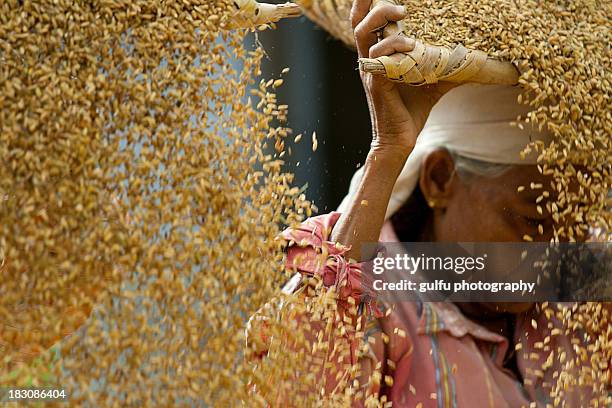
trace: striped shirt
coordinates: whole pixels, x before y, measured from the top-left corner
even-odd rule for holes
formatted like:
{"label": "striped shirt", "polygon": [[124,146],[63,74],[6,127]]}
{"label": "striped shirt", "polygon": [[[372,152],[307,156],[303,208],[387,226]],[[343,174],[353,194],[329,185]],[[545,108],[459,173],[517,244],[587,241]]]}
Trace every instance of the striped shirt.
{"label": "striped shirt", "polygon": [[[340,216],[337,212],[307,219],[300,227],[283,231],[282,238],[297,245],[287,246],[287,267],[295,269],[299,272],[284,290],[291,291],[300,284],[301,277],[317,274],[321,276],[326,286],[338,285],[339,289],[339,303],[344,298],[353,297],[367,321],[364,340],[350,342],[355,350],[366,344],[370,353],[351,353],[361,366],[363,379],[368,379],[373,372],[367,368],[381,367],[382,379],[389,375],[393,381],[382,381],[376,386],[369,382],[370,393],[385,397],[395,407],[449,408],[454,407],[483,407],[500,408],[561,406],[554,403],[562,403],[567,407],[593,406],[593,397],[600,399],[599,406],[605,406],[606,386],[600,386],[600,394],[593,394],[592,387],[575,387],[567,390],[557,402],[550,395],[561,367],[559,359],[551,357],[551,352],[567,352],[568,360],[574,355],[570,339],[564,335],[550,336],[552,327],[561,327],[561,323],[534,310],[516,316],[513,343],[523,345],[518,351],[511,350],[508,338],[492,331],[465,316],[455,304],[438,302],[397,302],[389,313],[384,311],[387,307],[364,296],[361,280],[361,265],[347,262],[342,255],[349,249],[329,240],[332,228]],[[380,242],[398,242],[397,236],[388,221],[382,229]],[[514,351],[519,376],[505,364]],[[322,265],[315,260],[322,248],[332,262]],[[356,401],[354,406],[360,406],[364,401]],[[372,336],[376,341],[367,341]]]}

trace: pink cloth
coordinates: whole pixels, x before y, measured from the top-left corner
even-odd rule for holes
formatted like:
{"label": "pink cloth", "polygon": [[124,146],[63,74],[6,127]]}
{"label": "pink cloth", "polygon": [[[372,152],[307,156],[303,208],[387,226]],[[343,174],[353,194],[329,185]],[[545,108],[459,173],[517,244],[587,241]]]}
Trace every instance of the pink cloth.
{"label": "pink cloth", "polygon": [[[573,355],[570,340],[560,334],[545,340],[550,331],[547,327],[560,323],[543,315],[524,314],[516,317],[515,343],[520,342],[524,347],[517,351],[517,362],[523,381],[519,381],[512,371],[504,367],[504,360],[509,347],[508,340],[465,317],[456,305],[449,303],[400,302],[387,316],[383,312],[387,306],[376,303],[371,294],[362,289],[364,276],[360,264],[347,262],[343,255],[349,248],[329,241],[331,231],[341,214],[334,212],[309,219],[298,228],[284,231],[281,238],[299,244],[289,246],[287,252],[287,267],[296,269],[302,276],[319,274],[327,286],[336,285],[340,290],[340,306],[350,297],[363,306],[368,323],[365,339],[359,341],[349,339],[352,348],[362,347],[364,341],[370,348],[369,356],[360,360],[367,379],[378,364],[382,366],[382,379],[390,375],[393,379],[391,387],[383,382],[374,391],[387,396],[393,407],[418,407],[419,402],[423,408],[469,407],[543,407],[554,402],[549,397],[550,387],[555,384],[552,373],[560,367],[556,358],[549,369],[541,370],[551,351],[567,351],[568,359]],[[566,407],[591,406],[591,394],[586,387],[569,390],[563,400]],[[382,228],[380,242],[398,242],[392,226],[388,221]],[[326,250],[329,262],[322,265],[317,255]],[[382,332],[390,337],[387,345],[382,340]],[[373,345],[366,339],[373,335],[376,339]],[[532,319],[537,322],[537,330],[532,326]],[[404,331],[400,335],[396,328]]]}

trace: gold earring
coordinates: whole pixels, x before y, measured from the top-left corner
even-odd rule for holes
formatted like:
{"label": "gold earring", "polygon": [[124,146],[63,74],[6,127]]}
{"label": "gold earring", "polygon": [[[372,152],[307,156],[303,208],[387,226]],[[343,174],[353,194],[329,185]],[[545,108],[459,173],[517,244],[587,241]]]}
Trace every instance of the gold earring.
{"label": "gold earring", "polygon": [[434,208],[435,208],[437,204],[435,200],[434,201],[433,199],[428,201],[428,206],[433,209]]}

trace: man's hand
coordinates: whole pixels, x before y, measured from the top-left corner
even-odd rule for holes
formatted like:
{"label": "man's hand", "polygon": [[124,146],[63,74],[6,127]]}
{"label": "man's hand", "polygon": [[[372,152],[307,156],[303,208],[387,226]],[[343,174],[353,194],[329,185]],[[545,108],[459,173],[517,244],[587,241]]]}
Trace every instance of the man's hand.
{"label": "man's hand", "polygon": [[[377,151],[393,150],[403,152],[407,156],[411,152],[433,106],[446,92],[456,85],[447,83],[418,87],[414,87],[391,81],[381,76],[360,72],[368,101],[372,124],[373,135],[372,150]],[[351,19],[359,57],[377,58],[403,52],[411,52],[414,46],[414,41],[402,34],[389,36],[378,42],[378,35],[388,23],[402,20],[407,14],[406,8],[388,3],[380,3],[371,10],[372,0],[355,0],[351,12]]]}

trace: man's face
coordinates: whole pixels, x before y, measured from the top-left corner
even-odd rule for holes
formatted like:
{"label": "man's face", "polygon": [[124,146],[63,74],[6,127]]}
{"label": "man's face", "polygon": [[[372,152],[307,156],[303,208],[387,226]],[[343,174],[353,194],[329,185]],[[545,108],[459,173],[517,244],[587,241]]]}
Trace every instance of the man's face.
{"label": "man's face", "polygon": [[[522,165],[513,167],[501,176],[493,177],[475,176],[464,182],[459,176],[455,178],[456,187],[444,214],[437,224],[437,234],[441,240],[462,242],[524,242],[524,236],[532,237],[533,241],[548,242],[553,238],[553,221],[545,206],[546,198],[540,203],[541,213],[535,200],[546,190],[550,192],[550,178],[540,174],[536,166]],[[532,184],[539,188],[532,189]],[[521,186],[525,187],[519,192]]]}
{"label": "man's face", "polygon": [[[551,188],[551,178],[540,174],[535,165],[521,165],[513,167],[501,176],[494,177],[474,176],[466,180],[455,176],[453,193],[444,212],[435,216],[436,237],[442,241],[461,242],[524,242],[525,236],[531,237],[533,241],[548,242],[553,238],[553,220],[545,205],[548,198],[541,199],[538,205],[535,200],[547,190],[553,199],[554,193]],[[534,304],[525,302],[513,303],[481,303],[482,308],[495,313],[520,313],[529,310]]]}

